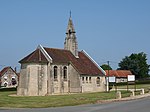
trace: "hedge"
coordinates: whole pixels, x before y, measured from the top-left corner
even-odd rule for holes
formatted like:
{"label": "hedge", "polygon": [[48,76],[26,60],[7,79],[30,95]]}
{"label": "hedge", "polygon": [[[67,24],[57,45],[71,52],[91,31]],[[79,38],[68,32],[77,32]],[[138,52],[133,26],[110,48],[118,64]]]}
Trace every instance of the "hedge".
{"label": "hedge", "polygon": [[11,91],[17,91],[17,88],[13,87],[14,88],[0,88],[0,92]]}

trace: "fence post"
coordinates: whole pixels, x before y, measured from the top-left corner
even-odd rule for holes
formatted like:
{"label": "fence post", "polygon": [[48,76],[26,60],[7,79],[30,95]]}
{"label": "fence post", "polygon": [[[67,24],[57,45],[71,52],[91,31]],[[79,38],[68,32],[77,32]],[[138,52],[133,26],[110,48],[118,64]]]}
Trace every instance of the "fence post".
{"label": "fence post", "polygon": [[135,96],[135,94],[134,90],[130,91],[132,92],[130,96],[133,97]]}
{"label": "fence post", "polygon": [[122,98],[121,93],[122,92],[118,91],[116,93],[116,97],[117,99],[121,99]]}
{"label": "fence post", "polygon": [[141,95],[145,94],[143,87],[141,90]]}

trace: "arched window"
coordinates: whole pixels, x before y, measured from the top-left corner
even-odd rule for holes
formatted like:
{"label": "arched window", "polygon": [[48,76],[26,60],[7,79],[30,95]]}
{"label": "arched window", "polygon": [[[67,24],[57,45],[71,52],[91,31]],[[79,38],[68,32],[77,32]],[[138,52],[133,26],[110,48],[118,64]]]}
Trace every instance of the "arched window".
{"label": "arched window", "polygon": [[91,77],[89,77],[89,83],[91,83]]}
{"label": "arched window", "polygon": [[86,77],[86,83],[88,83],[88,77]]}
{"label": "arched window", "polygon": [[54,81],[57,81],[57,76],[58,78],[57,73],[57,66],[54,66]]}
{"label": "arched window", "polygon": [[63,77],[66,82],[67,80],[67,69],[66,65],[63,69]]}
{"label": "arched window", "polygon": [[97,77],[96,82],[97,86],[100,86],[100,77]]}
{"label": "arched window", "polygon": [[82,81],[84,84],[84,77],[82,77]]}

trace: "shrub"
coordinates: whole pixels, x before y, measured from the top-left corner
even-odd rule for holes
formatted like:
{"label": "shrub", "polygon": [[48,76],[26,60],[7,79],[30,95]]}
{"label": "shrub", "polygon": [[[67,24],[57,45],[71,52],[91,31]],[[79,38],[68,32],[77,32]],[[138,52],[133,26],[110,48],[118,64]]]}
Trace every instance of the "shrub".
{"label": "shrub", "polygon": [[13,88],[15,87],[11,88],[0,88],[0,92],[11,91],[17,91],[17,88]]}

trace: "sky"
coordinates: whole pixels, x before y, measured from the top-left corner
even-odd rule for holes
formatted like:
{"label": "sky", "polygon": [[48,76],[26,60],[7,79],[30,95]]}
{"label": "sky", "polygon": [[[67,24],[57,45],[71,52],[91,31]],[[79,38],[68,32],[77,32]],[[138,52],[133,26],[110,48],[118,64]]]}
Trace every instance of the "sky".
{"label": "sky", "polygon": [[20,64],[17,62],[32,52],[36,49],[38,45],[42,45],[43,47],[56,48],[64,48],[64,42],[66,35],[66,31],[69,18],[71,10],[71,14],[76,33],[78,44],[79,50],[85,50],[99,65],[106,64],[107,61],[110,61],[110,66],[114,69],[118,68],[118,64],[125,56],[129,56],[133,53],[138,53],[143,52],[147,54],[147,63],[150,64],[150,4],[150,0],[0,0],[0,70],[6,66],[17,67],[18,71],[20,68]]}

